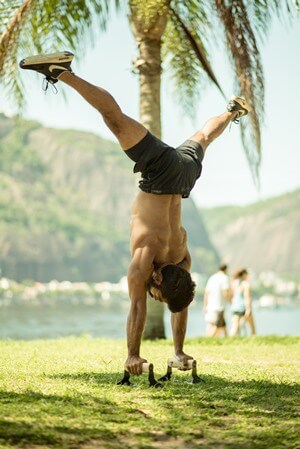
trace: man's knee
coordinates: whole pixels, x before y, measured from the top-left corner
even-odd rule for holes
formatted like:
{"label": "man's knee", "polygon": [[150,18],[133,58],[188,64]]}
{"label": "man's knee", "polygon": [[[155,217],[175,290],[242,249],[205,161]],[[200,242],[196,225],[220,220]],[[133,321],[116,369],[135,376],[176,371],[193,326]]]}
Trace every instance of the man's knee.
{"label": "man's knee", "polygon": [[114,135],[119,136],[122,132],[124,128],[124,114],[120,111],[121,112],[113,113],[107,113],[103,115],[104,122],[113,133]]}
{"label": "man's knee", "polygon": [[207,146],[211,143],[209,139],[209,137],[206,133],[201,130],[200,129],[192,138],[192,139],[198,142],[201,146],[204,152],[206,150]]}
{"label": "man's knee", "polygon": [[201,137],[201,143],[202,141],[201,145],[204,151],[206,149],[211,142],[210,138],[208,134],[201,130],[199,133]]}

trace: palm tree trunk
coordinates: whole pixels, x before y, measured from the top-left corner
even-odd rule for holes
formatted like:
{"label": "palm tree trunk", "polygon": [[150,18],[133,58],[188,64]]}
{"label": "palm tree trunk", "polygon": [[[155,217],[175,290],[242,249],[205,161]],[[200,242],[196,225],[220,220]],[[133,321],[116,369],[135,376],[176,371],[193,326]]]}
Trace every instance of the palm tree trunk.
{"label": "palm tree trunk", "polygon": [[[161,97],[160,93],[161,79],[161,38],[166,26],[167,13],[165,13],[159,16],[155,22],[148,29],[144,22],[136,13],[132,7],[129,19],[138,47],[139,53],[138,57],[134,62],[134,67],[139,71],[140,93],[140,121],[151,132],[157,137],[161,138]],[[152,300],[148,297],[148,308],[146,324],[143,336],[143,339],[150,339],[165,338],[164,319],[164,304]]]}

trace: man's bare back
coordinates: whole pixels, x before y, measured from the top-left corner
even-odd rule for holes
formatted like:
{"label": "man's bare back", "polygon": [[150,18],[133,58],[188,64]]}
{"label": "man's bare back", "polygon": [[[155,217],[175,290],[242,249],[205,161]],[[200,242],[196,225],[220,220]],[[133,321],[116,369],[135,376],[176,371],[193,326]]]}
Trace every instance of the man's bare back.
{"label": "man's bare back", "polygon": [[178,264],[184,260],[187,254],[187,243],[186,232],[182,226],[181,221],[181,195],[159,195],[151,194],[140,191],[135,200],[132,207],[131,232],[130,244],[131,254],[133,257],[135,250],[146,246],[150,248],[153,253],[153,260],[154,266],[159,267],[165,264]]}

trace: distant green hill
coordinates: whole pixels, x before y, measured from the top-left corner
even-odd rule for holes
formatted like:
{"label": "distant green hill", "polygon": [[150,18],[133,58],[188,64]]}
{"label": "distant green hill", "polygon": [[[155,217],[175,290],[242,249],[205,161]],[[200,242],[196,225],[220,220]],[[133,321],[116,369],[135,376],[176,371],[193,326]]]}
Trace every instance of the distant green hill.
{"label": "distant green hill", "polygon": [[[112,142],[90,133],[71,130],[61,130],[45,128],[37,122],[7,117],[0,113],[0,267],[3,275],[17,280],[30,279],[45,281],[52,279],[84,280],[89,281],[106,280],[115,281],[125,274],[129,260],[129,225],[131,204],[137,189],[137,180],[132,173],[132,162],[124,156],[118,146]],[[218,256],[209,239],[199,213],[191,200],[184,200],[184,224],[188,230],[192,255],[194,260],[193,271],[211,271],[217,262]]]}
{"label": "distant green hill", "polygon": [[271,270],[278,273],[299,276],[300,264],[300,253],[299,249],[300,231],[300,188],[295,191],[243,207],[233,206],[227,206],[210,209],[201,209],[201,213],[212,240],[222,258],[227,259],[233,268],[243,266],[251,267],[256,272]]}

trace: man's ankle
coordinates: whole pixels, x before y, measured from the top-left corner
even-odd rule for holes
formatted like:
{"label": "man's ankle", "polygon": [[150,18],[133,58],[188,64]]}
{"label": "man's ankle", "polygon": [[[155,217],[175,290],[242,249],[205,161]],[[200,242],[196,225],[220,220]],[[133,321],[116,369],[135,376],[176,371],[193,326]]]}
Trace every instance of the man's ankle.
{"label": "man's ankle", "polygon": [[230,117],[230,121],[232,121],[232,122],[236,120],[238,118],[239,114],[237,111],[231,111],[233,112],[228,111],[228,113]]}
{"label": "man's ankle", "polygon": [[74,73],[70,71],[63,71],[62,73],[57,76],[57,79],[61,81],[66,82],[71,79],[74,75]]}

